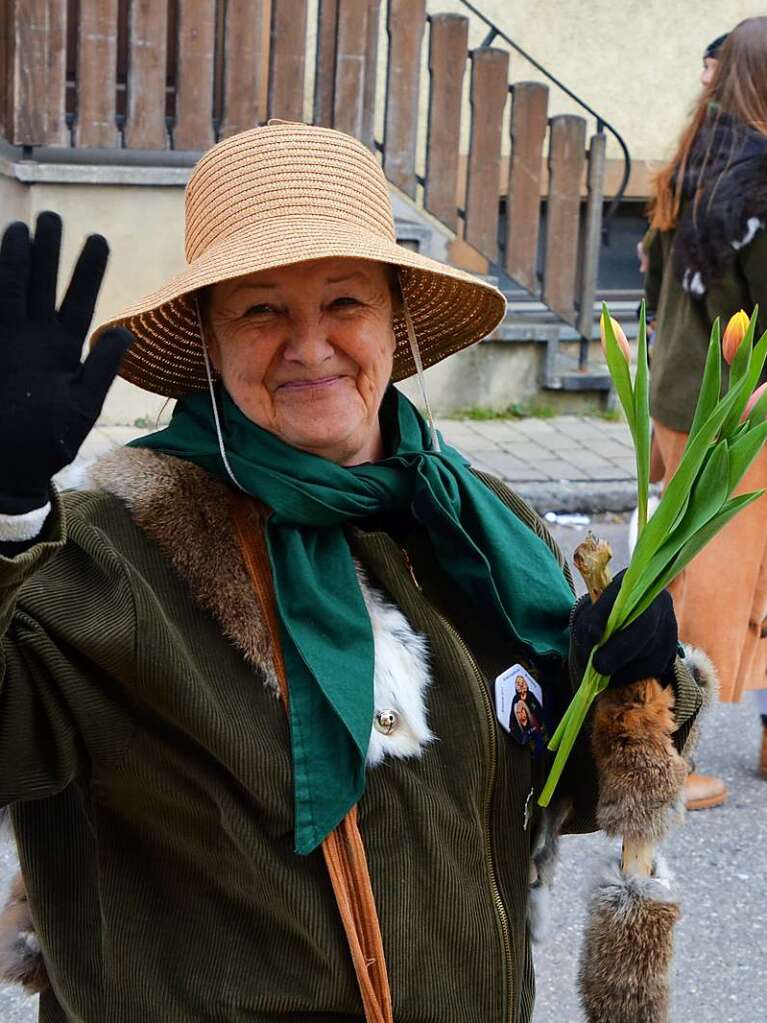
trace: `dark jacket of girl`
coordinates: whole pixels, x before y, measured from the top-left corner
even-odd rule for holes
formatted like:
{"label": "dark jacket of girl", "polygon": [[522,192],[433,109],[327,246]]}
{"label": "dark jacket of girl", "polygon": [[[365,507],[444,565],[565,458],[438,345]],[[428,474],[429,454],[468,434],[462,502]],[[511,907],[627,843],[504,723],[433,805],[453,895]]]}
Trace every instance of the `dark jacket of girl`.
{"label": "dark jacket of girl", "polygon": [[644,289],[649,310],[654,311],[657,327],[652,364],[651,407],[652,417],[671,429],[689,433],[701,381],[712,323],[718,316],[724,329],[730,316],[742,308],[749,316],[757,304],[761,311],[756,337],[767,324],[767,138],[713,108],[694,142],[683,178],[681,211],[676,229],[654,232],[648,240],[649,266]]}

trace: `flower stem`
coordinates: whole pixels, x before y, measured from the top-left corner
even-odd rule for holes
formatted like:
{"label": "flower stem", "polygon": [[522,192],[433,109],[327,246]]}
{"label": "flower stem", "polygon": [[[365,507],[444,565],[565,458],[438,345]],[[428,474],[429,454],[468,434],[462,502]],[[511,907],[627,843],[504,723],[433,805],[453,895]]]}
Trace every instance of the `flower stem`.
{"label": "flower stem", "polygon": [[540,806],[548,806],[561,776],[565,765],[594,699],[607,685],[608,679],[593,669],[590,657],[589,664],[582,682],[561,723],[549,745],[549,749],[556,749],[557,753],[543,790],[538,800]]}

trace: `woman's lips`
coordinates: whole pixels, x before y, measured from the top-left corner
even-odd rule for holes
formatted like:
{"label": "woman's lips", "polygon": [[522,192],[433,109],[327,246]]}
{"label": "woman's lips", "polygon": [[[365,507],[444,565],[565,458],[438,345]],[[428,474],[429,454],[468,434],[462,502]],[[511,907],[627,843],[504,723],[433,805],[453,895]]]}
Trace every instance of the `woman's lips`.
{"label": "woman's lips", "polygon": [[325,377],[306,380],[301,380],[289,381],[279,386],[278,390],[289,390],[293,391],[322,389],[329,387],[345,378],[340,375],[334,375]]}

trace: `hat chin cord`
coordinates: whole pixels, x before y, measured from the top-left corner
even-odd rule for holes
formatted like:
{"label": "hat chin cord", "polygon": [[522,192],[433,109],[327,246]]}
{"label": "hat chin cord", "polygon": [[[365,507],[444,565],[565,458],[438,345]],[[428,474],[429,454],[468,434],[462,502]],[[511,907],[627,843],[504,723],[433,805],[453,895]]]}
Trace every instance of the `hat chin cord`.
{"label": "hat chin cord", "polygon": [[228,460],[225,450],[214,386],[206,337],[198,298],[194,297],[201,340],[207,380],[220,454],[227,473],[234,484],[242,493],[248,493],[237,479]]}
{"label": "hat chin cord", "polygon": [[407,304],[402,287],[400,274],[400,290],[402,297],[403,312],[409,344],[415,367],[418,384],[429,427],[431,449],[435,454],[441,451],[439,439],[425,385],[425,378],[422,360],[411,316]]}
{"label": "hat chin cord", "polygon": [[[429,427],[431,451],[435,453],[441,452],[440,443],[426,389],[423,365],[410,312],[403,294],[402,300],[404,317],[409,344],[416,370],[417,380]],[[226,454],[215,391],[206,336],[200,309],[199,299],[195,296],[195,306],[202,346],[206,375],[220,454],[227,473],[234,485],[244,493],[248,493],[237,479]]]}

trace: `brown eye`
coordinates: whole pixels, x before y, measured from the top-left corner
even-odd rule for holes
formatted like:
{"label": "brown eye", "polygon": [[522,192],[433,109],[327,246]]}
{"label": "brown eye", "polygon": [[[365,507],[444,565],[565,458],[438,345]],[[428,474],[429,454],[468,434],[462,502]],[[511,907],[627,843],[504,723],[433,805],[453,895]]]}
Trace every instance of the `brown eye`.
{"label": "brown eye", "polygon": [[257,317],[272,314],[275,312],[274,307],[268,304],[263,303],[261,304],[251,306],[246,309],[243,314],[244,317]]}
{"label": "brown eye", "polygon": [[333,300],[330,307],[336,309],[351,308],[361,304],[357,299],[351,296],[343,296]]}

